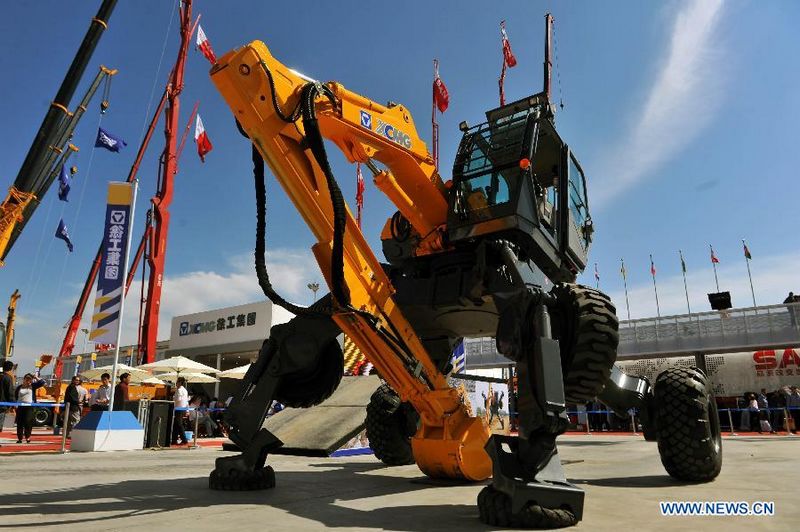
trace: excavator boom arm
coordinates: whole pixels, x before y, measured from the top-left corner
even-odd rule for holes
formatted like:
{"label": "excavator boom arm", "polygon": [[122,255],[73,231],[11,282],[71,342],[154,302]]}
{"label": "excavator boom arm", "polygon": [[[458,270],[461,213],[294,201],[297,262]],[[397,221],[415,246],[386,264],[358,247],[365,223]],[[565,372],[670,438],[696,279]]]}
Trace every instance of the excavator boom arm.
{"label": "excavator boom arm", "polygon": [[[344,278],[351,302],[336,309],[332,319],[370,359],[384,379],[419,412],[423,424],[414,443],[431,450],[415,454],[419,466],[429,474],[482,479],[490,474],[490,461],[482,450],[489,431],[479,419],[471,418],[442,373],[437,369],[415,332],[393,300],[394,289],[348,209],[343,240]],[[303,87],[313,83],[277,61],[262,42],[257,41],[222,56],[210,73],[213,81],[239,122],[317,239],[313,251],[327,282],[332,287],[334,211],[326,177],[307,140],[301,116]],[[444,187],[423,141],[418,137],[410,113],[401,105],[382,106],[335,84],[329,83],[325,92],[333,97],[312,101],[320,134],[337,145],[351,162],[381,161],[393,173],[379,171],[379,178],[402,214],[422,238],[439,231],[446,221],[447,205]],[[426,434],[437,433],[439,441],[432,441]]]}

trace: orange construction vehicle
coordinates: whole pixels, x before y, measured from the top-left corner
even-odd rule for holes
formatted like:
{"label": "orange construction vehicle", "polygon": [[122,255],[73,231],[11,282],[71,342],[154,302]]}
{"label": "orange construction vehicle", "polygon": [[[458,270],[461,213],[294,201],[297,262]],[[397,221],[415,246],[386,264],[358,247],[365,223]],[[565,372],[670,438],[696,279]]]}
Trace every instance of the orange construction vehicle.
{"label": "orange construction vehicle", "polygon": [[[274,487],[274,471],[266,463],[267,455],[282,443],[261,424],[273,399],[291,407],[309,407],[329,398],[341,380],[343,360],[336,336],[344,332],[372,362],[385,383],[375,393],[367,410],[367,434],[377,457],[390,464],[415,462],[427,476],[478,481],[494,477],[477,498],[481,519],[492,525],[527,527],[569,526],[582,518],[583,491],[566,481],[554,441],[567,427],[566,401],[585,401],[599,394],[617,410],[638,406],[651,427],[658,428],[659,385],[653,395],[647,380],[627,377],[615,369],[618,324],[614,306],[602,292],[573,283],[586,266],[593,230],[585,178],[578,160],[555,130],[549,87],[549,57],[545,62],[545,91],[486,112],[486,122],[470,128],[465,122],[451,180],[443,181],[408,109],[399,104],[378,104],[334,82],[322,83],[298,74],[275,59],[264,42],[256,41],[219,57],[210,77],[232,112],[240,132],[252,143],[257,209],[256,274],[266,297],[297,315],[290,323],[274,326],[225,415],[230,437],[243,453],[218,459],[208,481],[213,489],[246,490]],[[272,288],[265,262],[265,162],[315,236],[314,254],[331,292],[306,309],[287,302]],[[495,336],[498,351],[517,364],[519,437],[491,435],[484,421],[471,415],[448,381],[453,347],[462,337]],[[676,422],[694,423],[692,456],[661,453],[670,474],[701,481],[715,477],[721,464],[715,409],[693,410],[698,394],[706,401],[711,393],[704,374],[678,374],[663,385],[673,410],[690,412]],[[362,163],[372,171],[375,184],[399,209],[386,222],[381,235],[385,263],[379,262],[350,213],[328,162],[324,139],[331,141],[351,163]],[[671,469],[668,463],[684,458],[681,470]]]}

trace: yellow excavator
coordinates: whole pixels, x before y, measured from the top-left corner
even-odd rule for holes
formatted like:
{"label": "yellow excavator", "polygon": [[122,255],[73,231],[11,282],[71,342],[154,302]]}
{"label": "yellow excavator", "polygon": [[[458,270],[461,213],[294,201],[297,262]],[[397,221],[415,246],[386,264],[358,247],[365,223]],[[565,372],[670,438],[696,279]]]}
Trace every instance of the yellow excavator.
{"label": "yellow excavator", "polygon": [[[648,426],[647,436],[663,440],[658,428],[660,394],[679,395],[687,381],[677,377],[654,392],[647,380],[627,377],[614,367],[618,339],[616,310],[607,295],[574,282],[585,266],[594,229],[582,166],[555,129],[549,86],[549,60],[545,61],[545,91],[486,112],[486,122],[471,127],[465,123],[451,178],[444,182],[414,124],[410,111],[399,103],[379,104],[334,82],[322,83],[295,72],[273,57],[265,43],[256,41],[220,56],[209,75],[232,112],[239,132],[251,142],[257,211],[255,266],[260,286],[269,299],[297,315],[290,322],[273,327],[226,413],[225,424],[241,454],[219,458],[208,480],[211,489],[238,490],[266,489],[275,486],[275,473],[265,460],[282,442],[262,425],[273,399],[291,407],[311,407],[330,397],[342,378],[343,356],[336,337],[344,332],[370,360],[385,383],[373,395],[367,410],[367,434],[376,456],[388,465],[415,462],[427,476],[472,481],[493,480],[478,496],[479,517],[490,525],[528,527],[569,526],[582,518],[584,493],[565,478],[554,440],[567,429],[566,401],[586,401],[599,395],[621,413],[636,406]],[[312,250],[331,292],[306,308],[283,300],[271,284],[264,259],[266,206],[265,162],[317,240]],[[483,419],[472,417],[448,383],[453,348],[461,338],[495,336],[498,351],[517,365],[519,436],[491,435]],[[332,142],[351,163],[364,163],[373,173],[374,183],[398,208],[381,230],[384,263],[375,256],[345,202],[330,165],[324,140]],[[691,432],[705,456],[699,462],[661,453],[670,475],[706,481],[718,475],[722,452],[715,449],[720,427],[708,422],[716,413],[715,407],[687,420],[699,429]],[[704,381],[693,389],[707,400],[711,390]],[[671,402],[695,404],[693,395]]]}

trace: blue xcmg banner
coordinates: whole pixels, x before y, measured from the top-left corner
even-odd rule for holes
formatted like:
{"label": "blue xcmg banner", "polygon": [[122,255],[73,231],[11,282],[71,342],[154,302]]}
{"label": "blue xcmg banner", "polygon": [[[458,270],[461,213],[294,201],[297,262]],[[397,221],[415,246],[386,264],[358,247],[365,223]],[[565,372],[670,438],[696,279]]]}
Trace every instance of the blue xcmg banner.
{"label": "blue xcmg banner", "polygon": [[120,313],[124,289],[125,263],[127,255],[128,237],[134,190],[134,184],[111,181],[108,188],[108,198],[102,247],[102,252],[91,330],[89,337],[92,342],[104,344],[116,344]]}

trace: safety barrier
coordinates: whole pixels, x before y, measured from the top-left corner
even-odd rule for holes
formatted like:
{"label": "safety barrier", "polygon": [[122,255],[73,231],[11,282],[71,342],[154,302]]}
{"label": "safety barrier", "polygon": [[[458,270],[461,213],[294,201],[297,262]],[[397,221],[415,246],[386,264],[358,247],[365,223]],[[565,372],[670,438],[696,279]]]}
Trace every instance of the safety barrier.
{"label": "safety barrier", "polygon": [[65,406],[63,403],[49,403],[51,402],[43,403],[29,403],[7,402],[0,402],[0,407],[17,407],[22,406],[45,407],[52,408]]}
{"label": "safety barrier", "polygon": [[[61,436],[58,442],[49,439],[47,451],[64,453],[68,452],[67,447],[67,430],[61,430],[59,434],[59,428],[64,426],[63,420],[69,418],[70,410],[70,403],[43,402],[30,403],[8,402],[0,402],[0,409],[7,410],[13,408],[17,409],[21,407],[43,408],[50,409],[60,409],[61,411],[52,413],[53,436]],[[227,408],[209,408],[187,407],[179,407],[174,410],[189,412],[199,410],[205,412],[223,412]],[[198,426],[200,416],[196,416],[192,445],[188,448],[193,449],[199,448],[197,442]],[[14,415],[7,411],[5,412],[0,412],[0,417],[6,417],[3,415]],[[60,448],[57,450],[52,448],[56,443]],[[140,423],[144,421],[141,416],[137,416]],[[47,425],[51,424],[48,420]]]}
{"label": "safety barrier", "polygon": [[[9,402],[0,402],[0,408],[15,408],[22,407],[45,408],[52,408],[52,409],[64,407],[64,403],[44,402],[29,403]],[[53,413],[53,418],[55,421],[55,413]]]}
{"label": "safety barrier", "polygon": [[[769,408],[760,408],[758,411],[747,408],[718,408],[718,412],[721,420],[727,419],[728,423],[725,432],[731,435],[736,435],[733,417],[733,412],[747,412],[749,415],[754,413],[757,415],[765,411],[778,413],[782,415],[781,421],[783,421],[785,427],[786,420],[791,418],[790,412],[796,411],[800,411],[800,407],[773,407]],[[575,416],[576,421],[575,425],[583,425],[587,434],[592,434],[591,423],[587,415],[591,414],[610,415],[620,417],[617,413],[611,410],[572,410],[565,412],[570,416]],[[636,423],[638,412],[634,410],[629,413],[629,419],[621,418],[623,420],[630,423],[630,427],[616,432],[630,432],[636,435],[639,431],[639,425]],[[771,427],[776,431],[784,431],[783,427]],[[584,423],[579,422],[581,416],[586,418]],[[611,422],[609,421],[609,431],[614,432],[611,428]],[[771,424],[773,419],[767,419]],[[793,435],[790,431],[786,431],[791,435]],[[577,432],[575,429],[570,432]],[[796,431],[800,427],[795,427]],[[773,417],[769,414],[768,418]]]}

